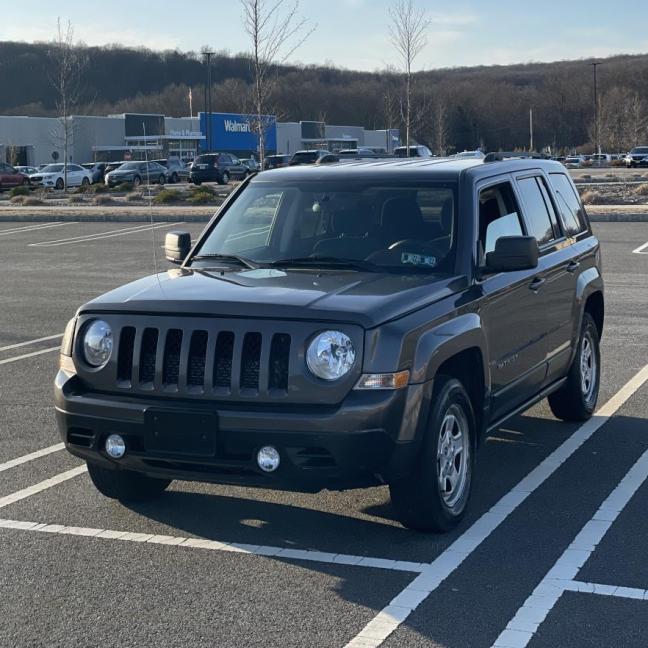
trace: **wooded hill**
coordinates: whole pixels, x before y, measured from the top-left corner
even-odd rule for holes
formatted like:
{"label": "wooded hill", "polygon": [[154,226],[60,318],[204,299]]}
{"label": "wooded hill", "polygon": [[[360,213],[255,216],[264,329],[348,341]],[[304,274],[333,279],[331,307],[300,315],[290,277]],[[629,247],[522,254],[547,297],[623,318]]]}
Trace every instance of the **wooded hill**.
{"label": "wooded hill", "polygon": [[[533,108],[535,148],[573,149],[593,141],[593,70],[589,60],[434,70],[416,74],[416,111],[415,138],[437,151],[472,149],[480,145],[492,150],[529,147],[529,110]],[[83,100],[75,111],[79,114],[102,114],[126,112],[160,112],[174,117],[189,114],[188,92],[192,89],[194,114],[203,108],[205,69],[199,52],[160,51],[111,46],[82,48],[87,62],[83,74]],[[398,127],[401,80],[394,71],[368,73],[323,66],[285,66],[279,69],[271,109],[283,120],[323,120],[333,124],[361,125],[370,128]],[[607,58],[599,67],[600,129],[603,148],[615,152],[648,141],[648,55],[626,56]],[[0,42],[0,114],[55,116],[56,94],[50,81],[52,65],[48,43]],[[243,56],[218,53],[213,58],[212,110],[244,113],[249,107],[250,62]]]}

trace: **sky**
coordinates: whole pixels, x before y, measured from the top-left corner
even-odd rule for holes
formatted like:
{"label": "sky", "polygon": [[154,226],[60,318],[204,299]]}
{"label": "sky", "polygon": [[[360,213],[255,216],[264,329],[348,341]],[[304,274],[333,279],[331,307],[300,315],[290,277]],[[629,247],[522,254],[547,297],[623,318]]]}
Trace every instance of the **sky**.
{"label": "sky", "polygon": [[[533,62],[608,56],[615,53],[648,53],[648,2],[641,0],[484,0],[464,1],[416,0],[417,6],[426,10],[431,21],[428,33],[428,43],[415,63],[418,70],[464,66]],[[19,2],[3,3],[0,25],[0,40],[45,41],[52,39],[58,16],[74,25],[76,39],[90,45],[118,44],[159,49],[199,50],[203,46],[236,53],[248,50],[248,43],[242,27],[240,6],[238,0],[158,0],[154,2],[71,0],[32,0],[27,4]],[[350,69],[373,71],[399,64],[388,39],[389,9],[396,0],[300,0],[301,13],[316,30],[289,60],[294,63],[329,64]]]}

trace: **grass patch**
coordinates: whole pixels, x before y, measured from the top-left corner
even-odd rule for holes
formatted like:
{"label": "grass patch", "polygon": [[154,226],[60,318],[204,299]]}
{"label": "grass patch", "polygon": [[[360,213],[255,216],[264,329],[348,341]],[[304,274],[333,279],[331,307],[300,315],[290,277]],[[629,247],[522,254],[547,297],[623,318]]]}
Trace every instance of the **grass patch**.
{"label": "grass patch", "polygon": [[30,206],[38,206],[44,204],[42,200],[36,197],[19,195],[10,198],[10,202],[15,205]]}
{"label": "grass patch", "polygon": [[74,194],[76,195],[71,195],[67,201],[71,204],[81,204],[85,202],[85,201],[82,195]]}
{"label": "grass patch", "polygon": [[30,188],[24,184],[20,186],[14,187],[9,191],[10,198],[17,196],[28,196],[30,193]]}
{"label": "grass patch", "polygon": [[129,192],[133,191],[134,187],[133,183],[131,182],[124,182],[115,186],[111,191],[116,192]]}
{"label": "grass patch", "polygon": [[111,196],[107,195],[98,195],[94,197],[93,204],[96,205],[106,205],[113,204],[114,200]]}
{"label": "grass patch", "polygon": [[635,195],[644,196],[648,196],[648,183],[644,183],[644,184],[639,185],[634,189],[634,193]]}
{"label": "grass patch", "polygon": [[126,195],[126,200],[130,202],[135,202],[143,200],[143,197],[141,193],[134,191],[136,192],[131,192]]}
{"label": "grass patch", "polygon": [[588,205],[601,204],[605,202],[604,196],[600,192],[589,190],[582,194],[581,198],[584,204]]}
{"label": "grass patch", "polygon": [[176,203],[182,200],[182,195],[178,191],[166,189],[162,189],[153,199],[153,202],[157,204],[171,204]]}
{"label": "grass patch", "polygon": [[188,202],[195,205],[213,203],[217,201],[217,196],[212,192],[205,192],[197,191],[192,193],[187,199]]}

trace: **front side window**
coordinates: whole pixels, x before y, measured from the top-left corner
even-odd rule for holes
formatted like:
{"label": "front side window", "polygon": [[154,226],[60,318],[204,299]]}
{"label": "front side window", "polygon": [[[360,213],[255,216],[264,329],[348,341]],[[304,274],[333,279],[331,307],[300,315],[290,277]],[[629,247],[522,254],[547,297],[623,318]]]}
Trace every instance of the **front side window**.
{"label": "front side window", "polygon": [[503,182],[482,190],[479,196],[479,238],[482,255],[494,251],[497,240],[501,237],[523,235],[519,214],[519,208],[510,182]]}
{"label": "front side window", "polygon": [[279,184],[263,181],[251,183],[223,215],[196,253],[203,258],[212,255],[240,255],[261,265],[289,265],[293,262],[334,265],[344,262],[362,262],[367,269],[412,272],[451,272],[454,268],[457,206],[455,185],[414,184],[403,186],[380,185],[357,182],[322,181]]}
{"label": "front side window", "polygon": [[518,185],[525,209],[524,216],[529,235],[535,237],[539,246],[549,243],[554,237],[554,231],[547,205],[543,196],[542,190],[536,177],[531,177],[518,180]]}

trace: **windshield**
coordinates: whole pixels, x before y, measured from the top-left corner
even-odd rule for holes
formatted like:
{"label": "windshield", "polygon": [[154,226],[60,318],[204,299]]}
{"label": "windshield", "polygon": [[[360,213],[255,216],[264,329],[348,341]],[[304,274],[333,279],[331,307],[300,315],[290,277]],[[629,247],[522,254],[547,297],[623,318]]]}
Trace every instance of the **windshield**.
{"label": "windshield", "polygon": [[134,170],[138,169],[141,164],[142,163],[136,162],[128,162],[123,164],[118,167],[118,170],[123,171]]}
{"label": "windshield", "polygon": [[63,170],[63,164],[52,164],[45,166],[42,170],[42,172],[47,173],[54,173],[59,172]]}
{"label": "windshield", "polygon": [[647,154],[648,154],[648,147],[637,147],[632,150],[632,153]]}
{"label": "windshield", "polygon": [[456,218],[456,187],[452,184],[413,183],[405,185],[327,182],[274,183],[259,181],[249,185],[218,221],[196,253],[202,259],[192,262],[199,267],[210,266],[209,257],[215,255],[238,256],[259,265],[309,265],[323,267],[341,262],[365,262],[366,268],[406,272],[452,272],[454,265]]}

